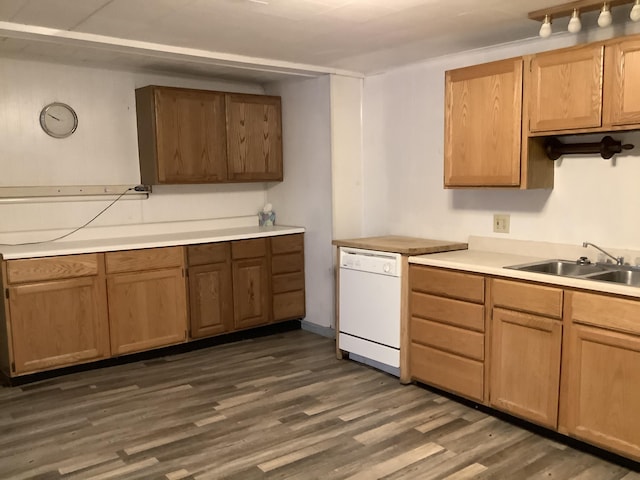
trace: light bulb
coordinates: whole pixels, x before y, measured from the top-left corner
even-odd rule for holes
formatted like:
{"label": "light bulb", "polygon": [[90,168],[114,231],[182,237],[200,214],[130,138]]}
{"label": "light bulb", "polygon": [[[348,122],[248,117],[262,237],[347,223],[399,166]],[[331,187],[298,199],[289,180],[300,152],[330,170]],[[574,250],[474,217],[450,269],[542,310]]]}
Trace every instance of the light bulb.
{"label": "light bulb", "polygon": [[568,31],[571,33],[577,33],[581,31],[582,26],[578,9],[574,9],[569,22],[568,25]]}
{"label": "light bulb", "polygon": [[550,36],[552,32],[551,22],[551,18],[550,15],[545,15],[545,17],[542,25],[539,32],[540,37],[546,38]]}
{"label": "light bulb", "polygon": [[632,8],[630,14],[630,19],[635,22],[640,20],[640,0],[635,0],[634,6]]}
{"label": "light bulb", "polygon": [[602,7],[601,12],[598,18],[597,22],[600,27],[609,27],[612,23],[612,16],[610,10],[609,3],[605,2]]}

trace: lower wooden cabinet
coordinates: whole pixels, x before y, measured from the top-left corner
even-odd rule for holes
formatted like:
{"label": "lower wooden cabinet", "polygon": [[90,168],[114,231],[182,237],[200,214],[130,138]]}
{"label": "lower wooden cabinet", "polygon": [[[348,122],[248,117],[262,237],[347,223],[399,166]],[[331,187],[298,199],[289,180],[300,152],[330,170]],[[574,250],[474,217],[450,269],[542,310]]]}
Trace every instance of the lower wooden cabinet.
{"label": "lower wooden cabinet", "polygon": [[[1,285],[4,292],[4,308],[0,308],[0,371],[11,377],[177,344],[186,341],[303,317],[305,313],[304,250],[303,233],[194,245],[117,251],[98,253],[1,261]],[[185,276],[185,259],[188,272]]]}
{"label": "lower wooden cabinet", "polygon": [[484,330],[484,277],[477,275],[465,274],[448,270],[412,265],[409,272],[410,294],[410,355],[409,368],[411,378],[430,384],[482,403],[485,397]]}
{"label": "lower wooden cabinet", "polygon": [[191,337],[198,338],[304,317],[305,313],[304,245],[303,233],[264,238],[194,245],[187,247]]}
{"label": "lower wooden cabinet", "polygon": [[228,332],[233,330],[233,308],[230,242],[220,242],[207,244],[191,245],[187,247],[188,274],[189,280],[190,332],[191,338],[201,338]]}
{"label": "lower wooden cabinet", "polygon": [[109,338],[104,281],[96,277],[83,277],[64,280],[42,282],[11,286],[8,289],[13,359],[12,374],[30,373],[110,357]]}
{"label": "lower wooden cabinet", "polygon": [[271,278],[272,300],[272,316],[273,322],[305,317],[305,282],[304,259],[304,241],[303,234],[293,234],[270,238],[271,254]]}
{"label": "lower wooden cabinet", "polygon": [[490,405],[512,414],[553,429],[557,427],[563,325],[562,321],[563,303],[563,289],[504,279],[491,279],[491,310]]}
{"label": "lower wooden cabinet", "polygon": [[603,295],[575,292],[571,297],[571,314],[565,362],[566,380],[566,394],[562,402],[562,409],[566,414],[566,427],[569,434],[575,437],[640,461],[640,322],[640,301],[610,297]]}
{"label": "lower wooden cabinet", "polygon": [[107,286],[109,302],[109,310],[111,349],[113,355],[132,353],[182,342],[186,340],[186,327],[187,323],[185,283],[182,268],[171,268],[152,271],[112,275],[107,280]]}
{"label": "lower wooden cabinet", "polygon": [[492,331],[490,399],[490,405],[539,424],[552,428],[557,428],[562,335],[562,322],[548,318],[494,307],[492,314]]}
{"label": "lower wooden cabinet", "polygon": [[234,315],[234,325],[236,329],[242,329],[267,324],[270,320],[268,305],[269,294],[268,285],[268,265],[265,257],[238,260],[234,260],[232,264]]}
{"label": "lower wooden cabinet", "polygon": [[233,311],[232,298],[231,267],[230,263],[219,263],[215,264],[189,267],[190,334],[192,338],[200,338],[220,334],[233,330]]}
{"label": "lower wooden cabinet", "polygon": [[106,358],[110,355],[104,270],[102,266],[102,256],[97,253],[55,257],[12,260],[4,262],[2,281],[5,287],[5,308],[0,314],[4,321],[2,338],[1,365],[7,375],[19,375]]}

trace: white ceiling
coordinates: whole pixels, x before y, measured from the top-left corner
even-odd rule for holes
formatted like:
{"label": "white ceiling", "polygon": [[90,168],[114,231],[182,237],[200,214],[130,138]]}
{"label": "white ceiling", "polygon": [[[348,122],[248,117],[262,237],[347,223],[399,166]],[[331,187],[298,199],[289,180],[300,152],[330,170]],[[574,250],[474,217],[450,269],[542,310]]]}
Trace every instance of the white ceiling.
{"label": "white ceiling", "polygon": [[[198,74],[210,74],[219,67],[221,76],[237,76],[237,67],[210,60],[226,54],[267,59],[254,73],[254,79],[265,81],[279,76],[281,71],[263,72],[265,64],[283,62],[369,74],[432,57],[536,36],[540,24],[527,19],[527,12],[558,4],[558,0],[290,0],[0,0],[0,20],[11,28],[0,29],[0,54],[44,57],[49,59],[74,58],[79,61],[105,61],[131,67],[177,70]],[[141,51],[124,51],[120,48],[95,48],[102,42],[85,41],[88,34],[198,50],[197,54],[168,60],[161,55],[146,55]],[[61,34],[75,34],[73,42],[58,46]],[[243,78],[252,79],[251,71],[245,68],[253,62],[248,58],[242,69]],[[30,26],[28,35],[15,33],[24,25]],[[34,35],[37,26],[52,29]],[[196,61],[198,57],[212,57],[201,61]]]}

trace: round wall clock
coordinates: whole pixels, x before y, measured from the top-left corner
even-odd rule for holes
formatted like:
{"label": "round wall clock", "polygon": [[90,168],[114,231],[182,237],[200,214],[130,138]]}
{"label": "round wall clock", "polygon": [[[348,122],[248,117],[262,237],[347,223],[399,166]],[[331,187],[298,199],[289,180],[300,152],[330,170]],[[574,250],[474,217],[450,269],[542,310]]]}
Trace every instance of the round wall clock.
{"label": "round wall clock", "polygon": [[76,113],[73,108],[66,104],[58,102],[54,102],[47,105],[43,108],[40,114],[40,124],[43,130],[49,135],[55,138],[65,138],[74,133],[78,125],[78,118]]}

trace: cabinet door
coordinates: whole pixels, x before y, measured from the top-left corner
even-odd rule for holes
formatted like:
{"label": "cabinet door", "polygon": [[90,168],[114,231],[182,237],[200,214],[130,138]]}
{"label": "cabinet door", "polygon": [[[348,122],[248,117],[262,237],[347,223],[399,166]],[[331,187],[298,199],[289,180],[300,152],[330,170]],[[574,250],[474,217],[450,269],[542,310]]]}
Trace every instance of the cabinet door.
{"label": "cabinet door", "polygon": [[238,260],[233,262],[233,278],[234,324],[236,329],[240,329],[269,323],[268,292],[268,267],[266,257]]}
{"label": "cabinet door", "polygon": [[615,126],[633,124],[640,124],[640,90],[638,86],[638,78],[640,78],[640,40],[636,39],[619,42],[605,48],[605,84],[604,88],[606,124]]}
{"label": "cabinet door", "polygon": [[199,338],[223,333],[233,330],[232,288],[231,269],[230,263],[218,263],[216,264],[198,266],[189,268],[190,325],[192,338]]}
{"label": "cabinet door", "polygon": [[638,410],[640,403],[640,337],[574,324],[570,329],[568,383],[566,404],[568,432],[573,436],[640,460],[640,417]]}
{"label": "cabinet door", "polygon": [[595,127],[601,126],[602,112],[603,58],[604,47],[600,45],[590,46],[550,52],[535,55],[531,61],[529,74],[530,82],[529,114],[530,120],[529,128],[531,132],[551,131]]}
{"label": "cabinet door", "polygon": [[187,316],[186,311],[186,290],[182,267],[161,270],[124,274],[115,274],[107,278],[109,313],[111,332],[111,349],[113,355],[130,353],[182,342],[186,339]]}
{"label": "cabinet door", "polygon": [[518,58],[460,69],[446,72],[445,80],[446,94],[445,127],[445,174],[444,183],[446,187],[473,186],[516,186],[520,184],[522,96],[522,78],[523,60]]}
{"label": "cabinet door", "polygon": [[494,308],[492,320],[491,379],[490,404],[495,407],[545,426],[556,429],[557,423],[562,333],[562,323],[548,318]]}
{"label": "cabinet door", "polygon": [[109,332],[104,281],[96,277],[85,277],[73,279],[29,284],[9,287],[9,302],[11,337],[15,367],[14,372],[18,374],[32,372],[105,358],[109,356]]}
{"label": "cabinet door", "polygon": [[227,94],[226,99],[227,129],[228,173],[229,179],[233,181],[281,181],[283,177],[282,154],[281,103],[279,97],[255,95]]}
{"label": "cabinet door", "polygon": [[191,183],[218,182],[226,180],[226,140],[225,117],[225,99],[222,93],[193,90],[157,88],[155,92],[155,112],[157,152],[157,174],[159,183]]}

